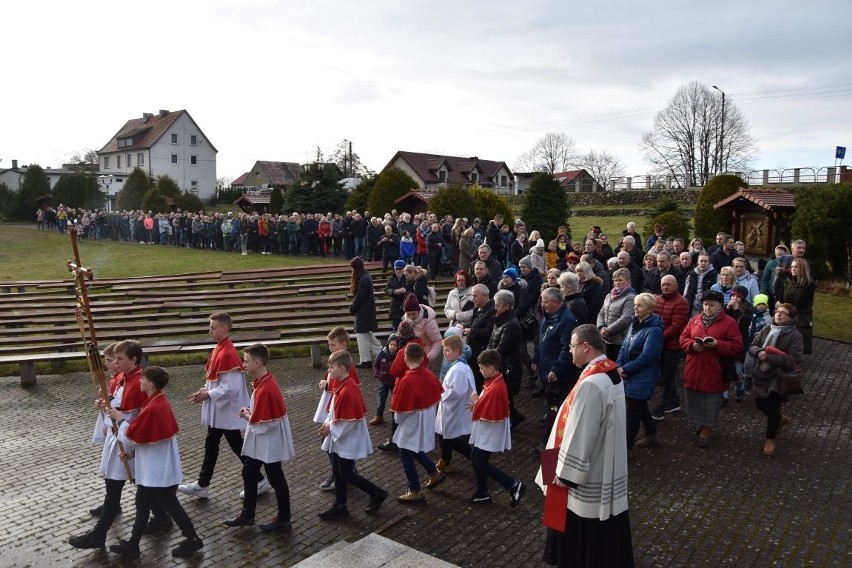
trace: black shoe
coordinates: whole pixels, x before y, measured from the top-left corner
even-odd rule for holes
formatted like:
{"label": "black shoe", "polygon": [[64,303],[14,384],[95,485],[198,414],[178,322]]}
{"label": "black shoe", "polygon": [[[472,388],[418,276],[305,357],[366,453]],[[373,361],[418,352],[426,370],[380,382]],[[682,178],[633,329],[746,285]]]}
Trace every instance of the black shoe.
{"label": "black shoe", "polygon": [[346,516],[349,514],[348,509],[346,505],[338,505],[334,504],[329,509],[323,512],[319,513],[319,518],[323,520],[330,520]]}
{"label": "black shoe", "polygon": [[380,451],[391,452],[398,452],[399,448],[392,440],[388,439],[385,443],[377,445],[377,447]]}
{"label": "black shoe", "polygon": [[105,547],[105,536],[96,536],[93,531],[77,536],[72,537],[67,541],[73,547],[81,549],[97,549]]}
{"label": "black shoe", "polygon": [[665,416],[665,411],[660,407],[659,407],[653,411],[651,415],[653,420],[658,421],[663,421]]}
{"label": "black shoe", "polygon": [[515,486],[511,489],[510,493],[511,499],[511,507],[516,507],[519,502],[525,494],[527,488],[525,483],[524,485],[519,479]]}
{"label": "black shoe", "polygon": [[188,538],[181,542],[177,547],[172,550],[172,556],[177,557],[188,556],[202,549],[203,547],[203,542],[197,535],[191,538]]}
{"label": "black shoe", "polygon": [[378,511],[388,496],[388,492],[384,490],[380,489],[376,495],[370,497],[368,508],[366,510],[367,513],[373,513]]}
{"label": "black shoe", "polygon": [[277,515],[268,523],[257,525],[260,529],[267,532],[288,531],[292,528],[291,521],[281,521]]}
{"label": "black shoe", "polygon": [[172,528],[173,522],[171,518],[167,516],[164,516],[159,518],[155,517],[148,522],[143,532],[144,535],[150,535],[168,530]]}
{"label": "black shoe", "polygon": [[735,398],[736,402],[741,403],[744,401],[744,390],[737,390],[736,393]]}
{"label": "black shoe", "polygon": [[372,363],[368,361],[366,362],[359,362],[356,366],[356,368],[361,369],[365,369],[372,368]]}
{"label": "black shoe", "polygon": [[138,543],[134,543],[120,539],[119,538],[118,544],[110,545],[109,550],[114,553],[127,557],[134,558],[138,558],[140,554]]}
{"label": "black shoe", "polygon": [[253,516],[248,516],[242,512],[235,517],[223,521],[224,525],[230,527],[252,526],[256,523]]}
{"label": "black shoe", "polygon": [[[90,510],[89,513],[94,517],[99,517],[102,515],[103,511],[103,505],[100,505]],[[117,514],[121,514],[122,510],[119,506],[117,513]]]}
{"label": "black shoe", "polygon": [[515,417],[510,419],[510,430],[514,430],[516,427],[526,420],[525,416],[519,413],[517,413]]}
{"label": "black shoe", "polygon": [[491,495],[488,493],[483,494],[475,494],[468,499],[469,503],[482,505],[486,504],[490,504],[492,501]]}

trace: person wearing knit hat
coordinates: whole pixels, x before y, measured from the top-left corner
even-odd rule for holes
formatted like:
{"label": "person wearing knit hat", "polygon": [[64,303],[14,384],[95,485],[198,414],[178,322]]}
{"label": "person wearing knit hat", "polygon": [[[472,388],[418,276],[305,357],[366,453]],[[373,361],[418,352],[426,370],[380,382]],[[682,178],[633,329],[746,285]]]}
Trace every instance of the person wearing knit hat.
{"label": "person wearing knit hat", "polygon": [[396,334],[398,338],[399,347],[402,347],[410,341],[415,338],[415,334],[414,329],[412,324],[408,321],[402,320],[398,326]]}
{"label": "person wearing knit hat", "polygon": [[754,297],[754,301],[753,303],[755,307],[760,306],[761,304],[765,306],[768,306],[769,299],[767,295],[765,294],[759,294]]}
{"label": "person wearing knit hat", "polygon": [[390,373],[390,369],[398,351],[400,342],[399,337],[396,333],[392,333],[388,337],[386,345],[376,358],[373,366],[375,378],[379,380],[378,398],[375,417],[368,423],[372,426],[376,426],[384,423],[384,419],[383,415],[387,400],[388,395],[393,389],[395,382],[395,377]]}
{"label": "person wearing knit hat", "polygon": [[522,266],[526,266],[532,269],[533,265],[531,256],[527,255],[523,257],[522,257],[518,263],[519,267]]}
{"label": "person wearing knit hat", "polygon": [[394,269],[404,269],[406,265],[406,261],[399,259],[401,260],[398,260],[394,261],[393,265]]}
{"label": "person wearing knit hat", "polygon": [[747,300],[749,292],[747,288],[743,286],[735,286],[731,292],[731,296],[738,296],[741,302],[745,302]]}
{"label": "person wearing knit hat", "polygon": [[580,259],[580,257],[573,251],[568,254],[566,258],[566,262],[570,265],[571,264],[575,264],[579,263]]}
{"label": "person wearing knit hat", "polygon": [[410,292],[406,297],[404,301],[402,306],[404,312],[417,312],[420,308],[420,304],[415,294]]}
{"label": "person wearing knit hat", "polygon": [[507,284],[510,284],[518,279],[518,273],[517,269],[513,267],[510,267],[502,272],[502,278],[509,278],[512,280]]}
{"label": "person wearing knit hat", "polygon": [[743,363],[749,346],[748,339],[749,329],[753,318],[752,309],[747,300],[749,293],[748,288],[741,286],[735,286],[731,291],[729,302],[724,308],[725,313],[736,321],[742,338],[743,344],[742,351],[734,358],[734,364],[737,372],[736,387],[736,401],[741,403],[744,399],[744,372]]}

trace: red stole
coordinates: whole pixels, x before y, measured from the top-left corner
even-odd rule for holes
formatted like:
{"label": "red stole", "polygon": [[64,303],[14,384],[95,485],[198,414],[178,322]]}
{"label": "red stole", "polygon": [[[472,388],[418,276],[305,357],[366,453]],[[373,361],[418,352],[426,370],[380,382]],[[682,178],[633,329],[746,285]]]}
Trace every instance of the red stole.
{"label": "red stole", "polygon": [[243,367],[239,355],[230,338],[226,337],[218,342],[218,343],[211,353],[205,366],[207,380],[212,381],[218,380],[218,374],[236,370],[242,371]]}
{"label": "red stole", "polygon": [[[607,373],[617,368],[617,364],[606,358],[600,358],[589,363],[582,372],[577,382],[560,408],[556,421],[556,430],[554,438],[554,446],[542,452],[559,452],[561,447],[571,407],[578,387],[583,380],[592,375],[600,373]],[[543,521],[543,525],[563,533],[566,529],[569,488],[555,485],[552,479],[542,479],[547,486]]]}
{"label": "red stole", "polygon": [[333,396],[332,400],[334,413],[334,421],[343,420],[362,420],[366,415],[366,408],[362,394],[359,385],[349,379],[339,382],[335,381],[336,385],[332,391]]}
{"label": "red stole", "polygon": [[140,413],[129,425],[125,434],[135,445],[154,444],[169,439],[175,436],[179,430],[177,422],[168,400],[160,391],[147,400]]}
{"label": "red stole", "polygon": [[142,371],[141,367],[136,367],[131,371],[123,375],[123,391],[120,411],[125,412],[129,412],[143,407],[147,400],[147,395],[141,390],[140,386],[142,375]]}
{"label": "red stole", "polygon": [[439,403],[443,392],[443,386],[435,374],[421,366],[414,369],[410,369],[397,379],[394,388],[390,409],[394,412],[412,412],[427,409]]}
{"label": "red stole", "polygon": [[484,382],[481,396],[473,406],[472,420],[484,420],[494,422],[504,421],[508,418],[510,413],[508,391],[502,373],[499,373]]}
{"label": "red stole", "polygon": [[265,375],[253,381],[253,399],[251,413],[249,422],[253,424],[275,420],[283,418],[287,414],[285,401],[282,393],[275,378],[271,373],[267,372]]}
{"label": "red stole", "polygon": [[[402,377],[408,370],[407,364],[405,363],[404,356],[404,347],[400,346],[390,368],[389,373],[392,376],[398,378]],[[429,360],[424,351],[424,356],[420,366],[427,369],[429,365]],[[407,342],[406,345],[409,343],[416,343],[422,346],[422,342],[418,337]]]}
{"label": "red stole", "polygon": [[123,372],[119,372],[114,374],[110,380],[107,386],[108,392],[111,395],[115,395],[117,390],[120,385],[123,378]]}

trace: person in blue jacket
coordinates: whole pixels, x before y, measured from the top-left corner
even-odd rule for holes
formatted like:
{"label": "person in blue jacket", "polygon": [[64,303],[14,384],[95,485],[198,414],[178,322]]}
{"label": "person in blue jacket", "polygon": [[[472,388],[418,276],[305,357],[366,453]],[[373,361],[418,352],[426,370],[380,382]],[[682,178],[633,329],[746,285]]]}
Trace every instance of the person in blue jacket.
{"label": "person in blue jacket", "polygon": [[[634,446],[642,448],[657,444],[656,434],[657,428],[650,411],[647,401],[652,397],[659,375],[659,363],[664,341],[663,322],[661,317],[654,313],[656,306],[656,299],[651,293],[641,293],[634,298],[634,316],[617,358],[618,371],[625,384],[627,442],[628,452],[632,452]],[[644,428],[645,436],[637,442],[636,438],[640,427],[640,421]]]}

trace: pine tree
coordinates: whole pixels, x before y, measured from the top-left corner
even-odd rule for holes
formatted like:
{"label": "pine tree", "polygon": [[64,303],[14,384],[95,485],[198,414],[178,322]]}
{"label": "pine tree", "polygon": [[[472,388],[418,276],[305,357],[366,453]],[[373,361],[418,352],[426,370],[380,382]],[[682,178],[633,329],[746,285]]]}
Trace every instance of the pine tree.
{"label": "pine tree", "polygon": [[536,175],[532,180],[529,188],[524,197],[524,203],[522,209],[522,217],[529,232],[537,229],[546,243],[556,237],[558,226],[567,225],[567,220],[570,214],[570,210],[565,191],[561,184],[550,175],[545,173]]}

